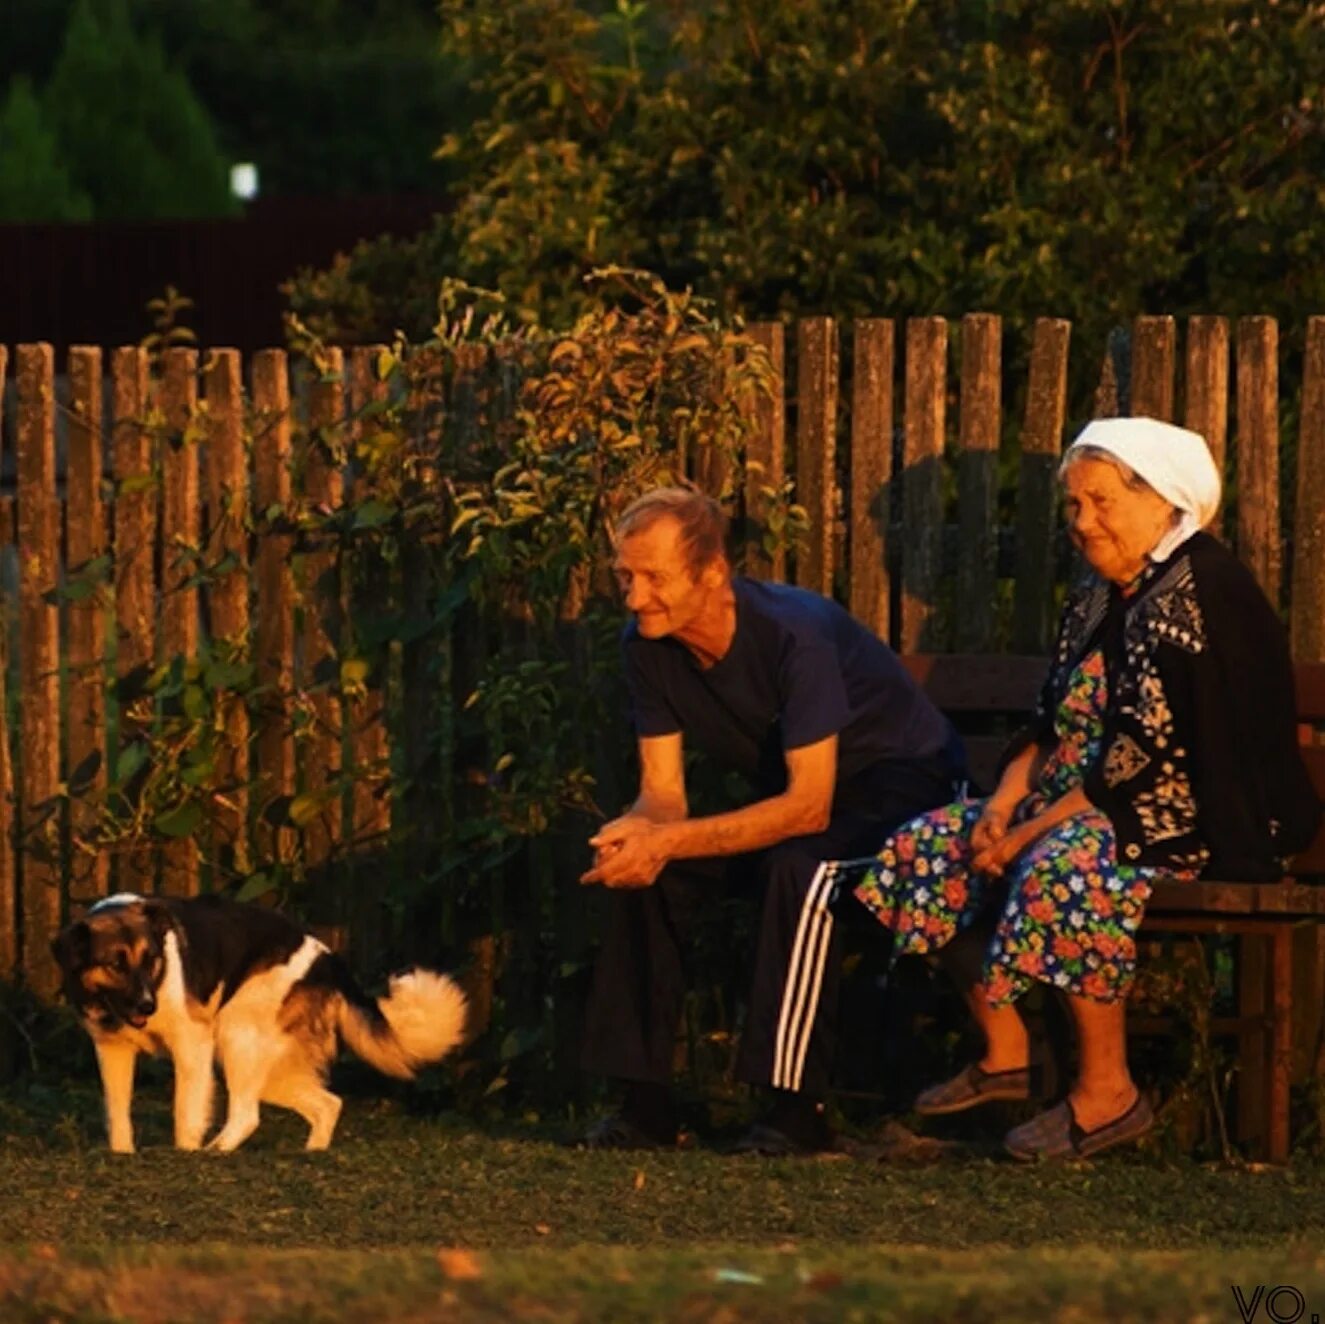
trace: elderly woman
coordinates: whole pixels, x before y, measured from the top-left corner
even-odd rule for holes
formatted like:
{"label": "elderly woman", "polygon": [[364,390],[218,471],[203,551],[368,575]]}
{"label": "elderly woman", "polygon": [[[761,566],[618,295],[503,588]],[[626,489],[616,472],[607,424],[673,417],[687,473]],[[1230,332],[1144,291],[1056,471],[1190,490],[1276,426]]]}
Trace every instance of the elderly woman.
{"label": "elderly woman", "polygon": [[1154,1118],[1130,1077],[1125,1052],[1124,1003],[1135,969],[1137,929],[1156,878],[1271,879],[1281,874],[1281,858],[1309,843],[1321,812],[1297,751],[1291,668],[1283,628],[1247,569],[1203,529],[1218,509],[1221,481],[1202,437],[1154,420],[1122,418],[1092,422],[1066,452],[1060,470],[1070,533],[1092,572],[1067,602],[1034,722],[1008,749],[997,788],[985,802],[962,801],[913,820],[890,837],[855,894],[896,936],[896,952],[935,952],[958,980],[985,1039],[984,1055],[953,1079],[922,1092],[915,1107],[924,1114],[954,1113],[991,1100],[1029,1098],[1028,1037],[1014,1002],[1036,981],[1065,992],[1079,1039],[1079,1074],[1065,1102],[1008,1133],[1005,1145],[1016,1158],[1089,1155],[1145,1134]]}

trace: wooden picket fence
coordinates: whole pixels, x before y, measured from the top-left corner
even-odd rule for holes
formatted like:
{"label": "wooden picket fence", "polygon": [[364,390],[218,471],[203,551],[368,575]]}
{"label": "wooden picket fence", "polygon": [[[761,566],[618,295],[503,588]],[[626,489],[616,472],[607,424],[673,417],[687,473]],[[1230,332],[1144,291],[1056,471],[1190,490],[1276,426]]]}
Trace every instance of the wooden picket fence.
{"label": "wooden picket fence", "polygon": [[[355,426],[366,404],[386,390],[373,371],[376,348],[334,351],[306,390],[295,390],[286,352],[262,350],[245,366],[236,350],[167,349],[154,370],[145,349],[99,349],[71,348],[60,380],[51,345],[20,345],[11,360],[15,492],[0,499],[0,543],[10,626],[0,737],[0,976],[50,996],[56,979],[48,945],[71,907],[118,888],[192,895],[211,877],[199,840],[180,838],[153,854],[90,859],[67,849],[90,805],[64,791],[105,788],[108,762],[133,734],[133,711],[108,712],[110,681],[196,649],[201,638],[230,641],[253,659],[272,696],[253,733],[241,705],[225,714],[232,782],[255,785],[263,797],[315,791],[349,766],[380,769],[409,731],[383,690],[316,688],[310,736],[294,741],[290,696],[337,658],[344,617],[317,600],[332,552],[293,557],[289,532],[250,533],[250,514],[302,502],[330,510],[351,497],[351,476],[294,447],[294,433]],[[974,313],[959,322],[960,362],[950,370],[951,325],[942,318],[857,320],[850,328],[850,373],[843,369],[843,328],[829,318],[810,319],[751,327],[787,386],[758,407],[747,455],[749,490],[792,476],[812,532],[792,560],[779,553],[759,571],[842,596],[856,615],[904,652],[1046,651],[1061,568],[1056,468],[1066,432],[1094,412],[1116,412],[1119,377],[1132,412],[1179,421],[1203,433],[1233,481],[1237,517],[1225,532],[1274,600],[1285,603],[1298,660],[1325,660],[1325,317],[1307,325],[1299,400],[1280,402],[1278,328],[1271,318],[1191,318],[1181,361],[1173,318],[1138,318],[1125,364],[1088,349],[1105,366],[1099,397],[1069,412],[1069,323],[1045,318],[1032,327],[1023,415],[1010,420],[1004,407],[1003,329],[999,317]],[[354,842],[380,840],[390,832],[391,801],[366,777],[347,802],[305,828],[304,855],[314,865]],[[241,791],[216,804],[201,841],[241,865],[289,851],[289,829],[266,825]],[[73,572],[108,556],[112,567],[106,592],[70,602],[58,592]],[[202,589],[190,583],[188,554],[204,547],[233,567]],[[1281,456],[1296,462],[1291,545],[1280,518]],[[1280,408],[1297,421],[1296,436],[1284,437]],[[0,345],[0,387],[6,384],[11,358]],[[698,478],[719,487],[726,476],[714,468]],[[383,684],[411,684],[407,666]],[[149,393],[160,416],[148,426]]]}

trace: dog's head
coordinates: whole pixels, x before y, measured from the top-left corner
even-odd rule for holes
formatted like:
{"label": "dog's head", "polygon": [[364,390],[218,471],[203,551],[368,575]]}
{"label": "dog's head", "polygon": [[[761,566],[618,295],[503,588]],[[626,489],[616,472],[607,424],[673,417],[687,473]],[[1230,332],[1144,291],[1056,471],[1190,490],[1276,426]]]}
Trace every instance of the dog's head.
{"label": "dog's head", "polygon": [[125,1025],[141,1028],[157,1010],[157,995],[165,970],[165,938],[174,925],[167,905],[149,898],[123,896],[111,898],[92,907],[83,917],[67,926],[52,943],[52,950],[62,971],[64,995],[92,1028],[111,1032]]}

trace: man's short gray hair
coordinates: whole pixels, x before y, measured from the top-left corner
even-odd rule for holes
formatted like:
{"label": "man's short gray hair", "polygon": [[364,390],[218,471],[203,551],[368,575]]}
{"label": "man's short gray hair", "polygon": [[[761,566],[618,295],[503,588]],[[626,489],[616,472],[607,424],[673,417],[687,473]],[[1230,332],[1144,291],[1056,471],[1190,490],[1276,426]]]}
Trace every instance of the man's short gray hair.
{"label": "man's short gray hair", "polygon": [[717,558],[725,556],[729,519],[717,501],[698,489],[683,487],[663,487],[647,492],[635,500],[619,517],[615,531],[616,540],[647,531],[663,518],[673,518],[679,526],[681,543],[691,574],[696,576]]}

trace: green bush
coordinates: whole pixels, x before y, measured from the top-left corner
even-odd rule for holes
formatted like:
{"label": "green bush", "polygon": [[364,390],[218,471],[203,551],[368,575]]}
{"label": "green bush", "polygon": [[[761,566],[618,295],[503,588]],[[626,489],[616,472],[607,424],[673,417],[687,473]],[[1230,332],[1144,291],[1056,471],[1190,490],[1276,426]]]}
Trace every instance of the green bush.
{"label": "green bush", "polygon": [[817,312],[908,315],[993,309],[1012,321],[1042,314],[1071,317],[1092,344],[1139,312],[1272,313],[1294,328],[1325,305],[1325,269],[1310,248],[1325,177],[1324,111],[1310,71],[1325,63],[1325,29],[1308,0],[1211,6],[1199,0],[1078,0],[1062,4],[810,0],[757,7],[731,0],[618,1],[615,10],[576,0],[443,0],[444,48],[473,69],[474,119],[443,136],[441,149],[456,173],[455,206],[426,243],[366,250],[338,273],[340,283],[369,287],[364,301],[322,301],[312,277],[295,282],[301,316],[325,311],[328,330],[357,340],[390,333],[392,300],[453,275],[503,291],[512,305],[555,325],[584,307],[583,272],[607,262],[646,267],[748,316]]}

